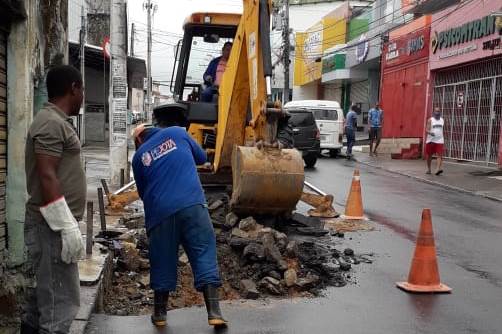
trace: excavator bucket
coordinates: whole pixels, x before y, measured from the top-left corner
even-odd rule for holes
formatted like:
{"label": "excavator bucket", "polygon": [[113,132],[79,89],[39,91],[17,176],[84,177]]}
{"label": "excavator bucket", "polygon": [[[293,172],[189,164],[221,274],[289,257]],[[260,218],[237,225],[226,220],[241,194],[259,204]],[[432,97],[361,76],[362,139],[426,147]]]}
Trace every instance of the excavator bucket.
{"label": "excavator bucket", "polygon": [[233,151],[232,160],[233,190],[231,202],[231,209],[238,213],[265,214],[276,214],[289,213],[294,209],[302,194],[304,178],[304,165],[301,155],[297,150],[293,149],[261,148],[241,146],[236,146]]}

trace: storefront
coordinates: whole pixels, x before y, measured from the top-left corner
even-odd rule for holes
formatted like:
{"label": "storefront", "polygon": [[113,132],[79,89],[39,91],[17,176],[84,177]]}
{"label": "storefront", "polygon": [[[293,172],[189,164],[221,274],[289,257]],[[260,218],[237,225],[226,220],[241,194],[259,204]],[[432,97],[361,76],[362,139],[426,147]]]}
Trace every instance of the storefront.
{"label": "storefront", "polygon": [[339,101],[340,93],[338,85],[334,85],[326,91],[321,84],[322,70],[322,66],[321,58],[324,51],[334,46],[345,43],[347,28],[347,18],[350,8],[348,3],[345,3],[325,16],[305,32],[297,32],[295,38],[294,86],[293,89],[293,100],[312,99],[327,99]]}
{"label": "storefront", "polygon": [[502,115],[502,18],[500,14],[502,7],[500,0],[474,0],[458,8],[454,6],[433,15],[431,27],[430,66],[433,81],[433,89],[429,112],[435,107],[440,107],[445,121],[445,156],[449,158],[502,165],[501,125]]}
{"label": "storefront", "polygon": [[430,29],[431,16],[424,16],[389,33],[389,41],[384,44],[381,60],[382,70],[381,90],[380,101],[385,114],[382,137],[387,138],[422,138],[424,130],[428,84],[428,73]]}

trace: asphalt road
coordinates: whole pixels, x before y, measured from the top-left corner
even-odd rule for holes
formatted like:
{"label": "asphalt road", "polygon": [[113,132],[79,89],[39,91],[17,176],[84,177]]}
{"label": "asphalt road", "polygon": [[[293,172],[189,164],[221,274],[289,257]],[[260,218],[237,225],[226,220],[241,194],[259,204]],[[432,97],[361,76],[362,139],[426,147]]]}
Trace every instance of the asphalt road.
{"label": "asphalt road", "polygon": [[[455,192],[369,167],[360,166],[365,211],[376,227],[374,231],[347,234],[342,247],[351,246],[359,253],[374,252],[375,263],[354,266],[355,283],[339,288],[328,289],[324,298],[258,302],[240,301],[223,304],[223,310],[232,325],[222,333],[309,333],[502,333],[502,203],[467,194]],[[395,288],[395,282],[407,278],[422,208],[431,208],[442,282],[454,289],[451,295],[412,295]],[[125,317],[94,315],[86,333],[215,333],[206,325],[204,309],[196,307],[168,312],[169,326],[161,331],[151,327],[148,317]],[[343,160],[326,158],[319,161],[315,169],[307,171],[307,180],[334,196],[339,210],[344,203],[356,163]]]}

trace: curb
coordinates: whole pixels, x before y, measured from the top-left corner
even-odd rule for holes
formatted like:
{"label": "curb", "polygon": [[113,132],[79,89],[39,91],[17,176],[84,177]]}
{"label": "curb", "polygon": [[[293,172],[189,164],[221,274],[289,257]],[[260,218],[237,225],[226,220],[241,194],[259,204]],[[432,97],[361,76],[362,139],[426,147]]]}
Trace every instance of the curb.
{"label": "curb", "polygon": [[464,193],[489,199],[498,202],[502,202],[502,198],[500,198],[484,194],[477,193],[473,191],[468,190],[454,186],[442,183],[435,181],[433,181],[400,171],[393,170],[379,166],[374,165],[370,163],[361,161],[353,157],[354,161],[360,164],[385,171],[414,179],[418,181],[441,187],[446,189],[458,191]]}

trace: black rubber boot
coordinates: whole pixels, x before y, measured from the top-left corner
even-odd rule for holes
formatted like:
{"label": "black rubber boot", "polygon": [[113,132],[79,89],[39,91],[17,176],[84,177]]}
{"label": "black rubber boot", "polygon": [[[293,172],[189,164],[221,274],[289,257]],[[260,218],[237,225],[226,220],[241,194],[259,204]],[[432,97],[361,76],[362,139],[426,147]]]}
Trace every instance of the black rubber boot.
{"label": "black rubber boot", "polygon": [[34,328],[27,324],[21,321],[20,334],[38,334],[39,332],[39,330],[35,328]]}
{"label": "black rubber boot", "polygon": [[167,305],[169,293],[167,292],[160,292],[154,291],[154,311],[151,317],[151,320],[154,325],[159,327],[164,326],[168,323],[166,321]]}
{"label": "black rubber boot", "polygon": [[206,285],[203,289],[203,293],[206,307],[208,315],[208,324],[212,326],[219,327],[227,327],[227,321],[223,317],[220,309],[219,302],[218,289],[211,285]]}

